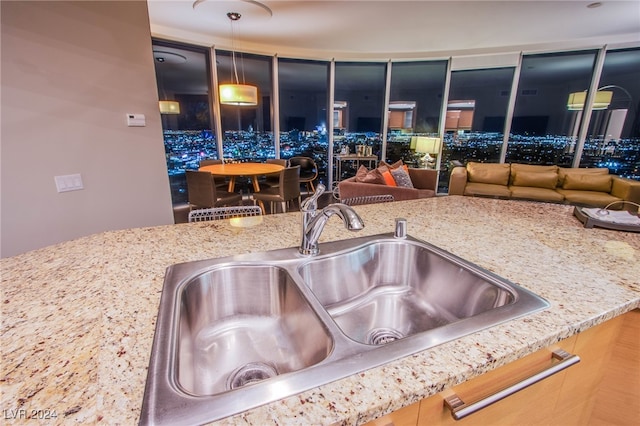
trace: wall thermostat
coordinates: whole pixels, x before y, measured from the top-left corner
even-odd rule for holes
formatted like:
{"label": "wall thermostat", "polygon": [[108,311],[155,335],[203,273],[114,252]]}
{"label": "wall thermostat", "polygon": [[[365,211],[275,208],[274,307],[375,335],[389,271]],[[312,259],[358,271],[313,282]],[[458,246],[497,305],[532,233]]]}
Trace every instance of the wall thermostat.
{"label": "wall thermostat", "polygon": [[127,120],[127,125],[130,127],[142,127],[146,126],[145,115],[143,114],[134,114],[128,113],[126,114]]}

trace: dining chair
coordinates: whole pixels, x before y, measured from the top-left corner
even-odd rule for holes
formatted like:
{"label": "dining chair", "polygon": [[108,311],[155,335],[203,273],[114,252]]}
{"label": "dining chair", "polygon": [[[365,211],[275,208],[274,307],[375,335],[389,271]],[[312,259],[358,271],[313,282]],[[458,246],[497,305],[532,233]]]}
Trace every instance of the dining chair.
{"label": "dining chair", "polygon": [[186,170],[188,201],[190,210],[194,208],[207,208],[238,204],[242,201],[242,195],[238,193],[231,193],[217,188],[211,176],[211,173],[204,171]]}
{"label": "dining chair", "polygon": [[202,209],[196,209],[189,212],[188,218],[188,222],[196,222],[216,220],[241,217],[245,217],[258,216],[262,215],[262,211],[260,207],[255,205],[244,205],[240,206],[218,207]]}
{"label": "dining chair", "polygon": [[[279,184],[279,173],[274,173],[266,175],[265,179],[260,182],[261,188],[264,187],[265,189],[271,187],[277,187]],[[285,159],[266,159],[265,163],[271,164],[275,164],[280,165],[286,168],[288,165],[288,161]]]}
{"label": "dining chair", "polygon": [[277,187],[266,188],[264,191],[256,192],[252,195],[254,201],[265,202],[270,202],[271,213],[276,213],[276,203],[280,203],[283,212],[287,212],[287,204],[297,198],[299,206],[301,201],[300,194],[300,179],[299,181],[300,166],[286,168],[279,172],[279,183]]}
{"label": "dining chair", "polygon": [[315,188],[313,182],[318,176],[318,169],[316,164],[314,160],[309,157],[297,156],[289,159],[289,166],[300,166],[300,182],[305,184],[308,193],[312,193],[315,192]]}
{"label": "dining chair", "polygon": [[[223,176],[213,176],[213,179],[217,188],[224,190],[228,187],[228,179]],[[199,167],[208,166],[206,165],[224,164],[223,160],[217,159],[204,159],[199,162]]]}

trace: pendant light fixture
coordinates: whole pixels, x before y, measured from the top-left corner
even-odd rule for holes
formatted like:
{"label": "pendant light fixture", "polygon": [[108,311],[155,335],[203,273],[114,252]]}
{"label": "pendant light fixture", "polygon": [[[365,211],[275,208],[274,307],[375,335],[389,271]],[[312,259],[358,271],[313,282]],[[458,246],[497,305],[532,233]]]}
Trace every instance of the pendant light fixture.
{"label": "pendant light fixture", "polygon": [[[606,91],[599,89],[595,94],[595,98],[592,106],[592,110],[602,110],[607,109],[612,100],[613,92],[611,91]],[[567,109],[571,111],[582,111],[584,108],[587,92],[583,91],[584,92],[576,92],[570,93],[567,103]]]}
{"label": "pendant light fixture", "polygon": [[160,101],[159,102],[159,107],[161,114],[180,114],[180,107],[179,102],[175,101],[172,101],[162,100]]}
{"label": "pendant light fixture", "polygon": [[[162,93],[162,100],[159,100],[159,109],[161,114],[180,114],[180,105],[178,101],[172,100],[168,100],[166,95],[164,81],[164,72],[162,69],[158,69],[157,75],[159,75],[160,84],[160,88]],[[156,65],[156,67],[165,65],[166,61],[166,55],[172,55],[186,61],[186,58],[181,55],[175,54],[170,52],[154,51],[154,55],[156,62],[161,65]]]}
{"label": "pendant light fixture", "polygon": [[219,89],[220,103],[224,105],[247,106],[257,106],[257,87],[252,85],[245,84],[244,79],[244,68],[243,71],[243,80],[241,84],[238,77],[234,45],[233,28],[233,23],[237,21],[241,18],[241,14],[236,12],[229,12],[227,15],[231,22],[232,36],[232,83],[224,84],[219,84]]}

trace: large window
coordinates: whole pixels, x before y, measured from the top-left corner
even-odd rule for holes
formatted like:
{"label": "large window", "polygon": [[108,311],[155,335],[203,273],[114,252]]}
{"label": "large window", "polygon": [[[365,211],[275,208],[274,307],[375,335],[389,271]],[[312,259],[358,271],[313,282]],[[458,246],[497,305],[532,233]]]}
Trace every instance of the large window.
{"label": "large window", "polygon": [[[339,153],[343,147],[348,147],[350,153],[357,153],[357,146],[368,146],[374,155],[381,157],[381,138],[386,80],[386,63],[335,63],[335,84],[333,117],[334,133],[334,153]],[[348,164],[341,167],[343,176],[334,176],[335,181],[347,176],[353,175],[355,171]]]}
{"label": "large window", "polygon": [[411,136],[438,136],[443,95],[447,66],[447,61],[432,61],[427,62],[392,63],[391,80],[388,116],[388,124],[386,158],[390,163],[402,159],[406,164],[417,165],[417,154],[411,150]]}
{"label": "large window", "polygon": [[446,113],[444,143],[440,172],[439,189],[442,193],[447,191],[450,171],[450,165],[452,161],[458,161],[464,163],[468,161],[489,162],[499,162],[503,143],[504,129],[514,72],[514,68],[496,68],[494,69],[468,70],[452,72]]}
{"label": "large window", "polygon": [[328,117],[328,91],[329,63],[325,62],[295,60],[291,59],[279,59],[278,63],[280,126],[280,157],[286,159],[295,156],[304,156],[313,158],[318,168],[320,181],[327,185],[328,147],[327,121]]}
{"label": "large window", "polygon": [[571,95],[587,90],[591,82],[596,55],[594,51],[568,53],[523,56],[519,83],[506,157],[506,162],[513,162],[535,164],[554,164],[566,167],[571,167],[576,147],[582,115],[580,111],[568,105]]}
{"label": "large window", "polygon": [[219,84],[235,83],[236,70],[239,82],[257,86],[258,94],[258,106],[221,105],[221,126],[223,134],[223,157],[227,160],[244,161],[249,160],[256,161],[275,157],[275,148],[272,127],[272,57],[235,53],[236,67],[234,72],[232,52],[216,51],[217,72]]}
{"label": "large window", "polygon": [[201,159],[218,157],[215,135],[210,106],[208,60],[208,49],[177,47],[172,44],[155,41],[153,45],[153,51],[161,112],[165,149],[173,204],[185,203],[187,199],[185,169],[197,169]]}
{"label": "large window", "polygon": [[607,51],[591,117],[590,124],[579,167],[608,167],[612,173],[635,179],[640,179],[640,49]]}
{"label": "large window", "polygon": [[[328,86],[332,63],[325,61],[287,59],[236,52],[236,67],[234,71],[232,52],[215,50],[216,75],[219,84],[234,82],[237,76],[240,82],[257,86],[259,103],[255,106],[220,105],[220,115],[214,115],[210,49],[156,40],[153,44],[159,100],[173,102],[162,116],[168,170],[174,204],[186,202],[185,169],[196,169],[203,158],[223,158],[236,161],[262,161],[268,158],[312,157],[318,165],[320,181],[328,185],[353,175],[359,164],[371,165],[381,158],[394,162],[400,159],[415,167],[430,156],[415,152],[411,144],[421,137],[442,137],[441,152],[428,152],[440,167],[438,192],[447,192],[450,171],[454,164],[471,161],[498,162],[503,158],[508,162],[588,167],[608,167],[613,174],[640,180],[640,48],[603,51],[590,50],[524,55],[520,63],[518,82],[514,82],[517,58],[492,63],[451,60],[452,72],[447,76],[448,61],[370,62],[335,62],[334,88]],[[372,153],[371,162],[341,158],[340,167],[334,162],[333,182],[328,181],[331,156],[346,151]],[[592,102],[590,117],[583,117],[586,100]],[[443,93],[448,76],[450,93]],[[389,82],[389,99],[384,97]],[[588,94],[590,88],[598,89],[593,95]],[[328,103],[333,88],[333,105]],[[275,59],[278,73],[273,75]],[[386,151],[381,152],[386,138]],[[382,135],[386,123],[387,135]]]}

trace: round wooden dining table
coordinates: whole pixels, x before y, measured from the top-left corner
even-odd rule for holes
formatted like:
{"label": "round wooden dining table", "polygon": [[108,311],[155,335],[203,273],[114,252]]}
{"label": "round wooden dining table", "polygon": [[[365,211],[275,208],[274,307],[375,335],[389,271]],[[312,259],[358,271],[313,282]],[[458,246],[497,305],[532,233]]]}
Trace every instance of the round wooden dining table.
{"label": "round wooden dining table", "polygon": [[228,192],[234,192],[236,177],[243,176],[251,178],[254,191],[259,193],[260,189],[258,179],[259,176],[275,173],[277,173],[284,169],[282,165],[267,163],[245,162],[247,163],[239,163],[217,164],[204,166],[199,168],[200,171],[206,171],[217,176],[225,176],[229,177],[229,181]]}

